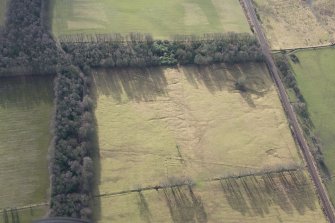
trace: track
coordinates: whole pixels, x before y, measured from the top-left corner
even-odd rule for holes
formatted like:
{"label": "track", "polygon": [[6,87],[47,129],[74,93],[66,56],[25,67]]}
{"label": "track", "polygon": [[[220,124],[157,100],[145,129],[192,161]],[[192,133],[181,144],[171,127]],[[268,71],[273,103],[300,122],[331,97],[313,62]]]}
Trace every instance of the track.
{"label": "track", "polygon": [[315,186],[323,208],[326,215],[330,223],[335,223],[335,217],[332,206],[325,188],[323,184],[313,157],[305,140],[301,130],[300,129],[297,118],[293,109],[290,103],[283,84],[280,79],[279,74],[274,61],[271,55],[270,48],[260,25],[257,18],[255,11],[251,2],[251,0],[240,0],[243,5],[249,21],[251,24],[258,39],[264,55],[265,61],[267,65],[271,75],[278,89],[279,95],[284,108],[286,113],[294,135],[296,142],[298,143],[305,160]]}

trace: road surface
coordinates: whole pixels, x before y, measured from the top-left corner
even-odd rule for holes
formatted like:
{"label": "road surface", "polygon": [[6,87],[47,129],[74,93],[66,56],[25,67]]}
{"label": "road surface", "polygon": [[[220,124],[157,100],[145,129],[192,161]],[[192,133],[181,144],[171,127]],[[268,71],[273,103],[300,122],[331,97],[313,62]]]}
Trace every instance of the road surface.
{"label": "road surface", "polygon": [[265,57],[265,61],[267,65],[271,75],[278,89],[281,101],[285,110],[295,138],[301,150],[314,183],[324,211],[330,223],[335,223],[335,217],[332,206],[325,188],[323,184],[316,165],[314,158],[309,149],[309,147],[300,129],[296,115],[291,105],[288,97],[286,93],[285,88],[281,80],[276,66],[271,54],[270,48],[257,18],[255,11],[251,2],[251,0],[242,0],[248,18],[253,27],[255,34],[258,39],[263,53]]}

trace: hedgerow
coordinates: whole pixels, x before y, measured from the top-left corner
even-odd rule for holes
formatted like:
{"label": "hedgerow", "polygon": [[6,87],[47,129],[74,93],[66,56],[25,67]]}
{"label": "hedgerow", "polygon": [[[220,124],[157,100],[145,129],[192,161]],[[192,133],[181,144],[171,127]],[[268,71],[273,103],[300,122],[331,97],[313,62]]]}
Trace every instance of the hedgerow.
{"label": "hedgerow", "polygon": [[95,133],[93,111],[93,103],[90,97],[89,75],[83,73],[77,68],[73,66],[69,66],[61,69],[57,75],[55,82],[55,105],[56,109],[54,121],[54,143],[51,152],[50,168],[51,178],[51,191],[50,216],[65,216],[89,219],[92,213],[90,206],[92,197],[93,171],[93,164],[92,157],[94,149],[93,138]]}

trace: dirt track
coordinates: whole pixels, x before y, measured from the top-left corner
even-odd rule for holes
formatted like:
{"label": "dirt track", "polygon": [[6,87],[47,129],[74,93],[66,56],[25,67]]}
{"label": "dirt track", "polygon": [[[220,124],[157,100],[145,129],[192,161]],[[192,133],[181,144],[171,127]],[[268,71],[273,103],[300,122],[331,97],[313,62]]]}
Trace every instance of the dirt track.
{"label": "dirt track", "polygon": [[325,188],[320,177],[315,161],[304,138],[302,131],[300,129],[296,115],[290,103],[283,84],[280,79],[279,74],[271,54],[270,48],[261,27],[259,23],[254,9],[250,0],[242,0],[241,3],[242,3],[247,14],[248,19],[252,26],[261,46],[263,53],[265,57],[265,61],[267,65],[271,75],[277,87],[280,97],[282,103],[286,113],[294,135],[295,139],[299,145],[314,183],[323,208],[326,215],[330,223],[335,223],[335,217],[332,206]]}

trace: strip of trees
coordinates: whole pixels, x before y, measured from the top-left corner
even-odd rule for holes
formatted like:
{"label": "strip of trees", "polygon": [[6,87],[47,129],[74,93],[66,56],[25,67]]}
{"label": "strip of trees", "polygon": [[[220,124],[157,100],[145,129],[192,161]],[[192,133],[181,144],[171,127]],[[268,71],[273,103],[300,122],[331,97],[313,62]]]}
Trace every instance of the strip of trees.
{"label": "strip of trees", "polygon": [[240,34],[234,33],[228,33],[226,34],[208,34],[202,38],[197,38],[193,36],[177,36],[173,41],[163,40],[155,40],[149,35],[133,34],[129,37],[124,37],[116,34],[110,35],[79,35],[63,37],[61,44],[64,51],[70,55],[73,62],[77,65],[82,66],[86,64],[92,67],[106,67],[110,68],[121,67],[141,67],[167,65],[186,64],[192,64],[205,65],[222,62],[227,63],[259,62],[263,60],[263,56],[259,45],[255,37],[245,33]]}
{"label": "strip of trees", "polygon": [[[323,172],[326,177],[330,177],[329,171],[324,161],[324,157],[321,148],[321,144],[316,136],[313,132],[314,126],[309,113],[307,104],[299,88],[294,74],[292,71],[291,67],[285,54],[277,54],[275,57],[275,61],[277,66],[280,71],[281,77],[287,89],[293,91],[296,98],[296,100],[293,105],[295,110],[298,114],[300,118],[300,122],[302,122],[302,128],[304,133],[313,144],[311,148],[315,148],[312,152],[314,156],[318,162],[319,167],[323,170]],[[290,57],[294,63],[299,63],[299,59],[294,55],[291,54]]]}
{"label": "strip of trees", "polygon": [[83,73],[77,68],[71,65],[61,69],[58,74],[55,81],[55,105],[56,109],[54,123],[54,142],[50,152],[51,156],[50,162],[51,184],[50,216],[62,216],[86,219],[90,219],[92,212],[90,208],[92,200],[93,173],[93,164],[92,157],[94,149],[94,136],[95,132],[93,112],[93,101],[90,97],[90,80],[88,75]]}
{"label": "strip of trees", "polygon": [[63,54],[57,50],[55,42],[43,24],[42,17],[42,1],[49,1],[47,0],[10,0],[7,7],[6,20],[5,26],[0,30],[0,74],[4,74],[4,72],[30,74],[37,73],[39,74],[50,73],[50,69],[55,70],[55,67],[62,59]]}

